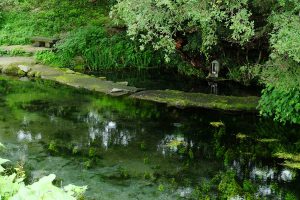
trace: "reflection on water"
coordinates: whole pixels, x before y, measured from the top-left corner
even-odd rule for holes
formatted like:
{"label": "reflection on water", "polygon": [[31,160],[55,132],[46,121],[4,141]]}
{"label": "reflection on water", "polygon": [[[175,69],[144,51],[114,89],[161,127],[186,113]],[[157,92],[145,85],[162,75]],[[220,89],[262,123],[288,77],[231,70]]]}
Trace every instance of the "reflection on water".
{"label": "reflection on water", "polygon": [[[179,146],[186,147],[187,147],[187,143],[185,140],[184,136],[180,135],[166,135],[159,143],[157,146],[158,151],[160,151],[164,156],[176,153],[179,149],[178,148]],[[192,146],[192,141],[190,141],[191,143]]]}
{"label": "reflection on water", "polygon": [[90,111],[86,117],[82,119],[88,126],[89,145],[96,140],[98,141],[96,142],[101,142],[103,148],[107,150],[110,146],[114,145],[118,145],[127,146],[134,136],[130,134],[128,130],[121,130],[117,129],[117,123],[113,121],[106,120],[105,117],[95,111]]}
{"label": "reflection on water", "polygon": [[93,75],[101,77],[107,77],[107,79],[117,82],[127,81],[130,85],[135,86],[139,88],[145,88],[149,90],[162,90],[166,89],[179,90],[189,92],[200,92],[210,94],[226,95],[241,96],[260,96],[260,89],[258,88],[246,87],[232,81],[217,82],[209,82],[195,78],[187,77],[174,72],[173,74],[169,71],[165,72],[160,69],[155,69],[153,70],[118,70],[94,72]]}
{"label": "reflection on water", "polygon": [[[260,119],[254,115],[227,115],[222,113],[199,110],[180,110],[159,105],[126,99],[112,98],[69,88],[46,82],[25,82],[19,83],[3,78],[0,82],[1,100],[0,112],[4,114],[0,119],[0,141],[6,145],[8,150],[4,152],[4,156],[14,161],[25,163],[25,167],[30,173],[29,181],[51,173],[56,173],[59,181],[64,184],[73,183],[79,185],[89,185],[87,196],[91,199],[136,199],[176,199],[180,198],[197,199],[202,195],[216,196],[221,195],[227,191],[215,191],[224,183],[233,177],[229,174],[234,173],[235,179],[240,188],[236,194],[232,194],[231,199],[244,199],[246,192],[259,199],[263,197],[271,199],[285,199],[286,195],[300,197],[298,192],[300,188],[298,171],[281,165],[283,161],[274,158],[273,154],[279,151],[300,152],[298,145],[300,140],[299,127],[283,126],[266,120]],[[212,121],[225,123],[225,127],[216,128],[209,125]]]}

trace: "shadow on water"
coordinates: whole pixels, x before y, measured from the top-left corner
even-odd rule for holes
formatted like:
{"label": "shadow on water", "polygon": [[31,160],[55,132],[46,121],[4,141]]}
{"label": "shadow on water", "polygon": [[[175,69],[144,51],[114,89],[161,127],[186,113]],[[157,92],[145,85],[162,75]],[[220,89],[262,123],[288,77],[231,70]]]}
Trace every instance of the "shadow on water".
{"label": "shadow on water", "polygon": [[286,160],[273,157],[276,153],[281,152],[300,153],[300,135],[299,127],[287,125],[283,126],[266,119],[262,119],[250,114],[241,114],[237,115],[197,109],[190,109],[182,110],[152,103],[133,100],[125,98],[114,98],[81,90],[77,90],[51,82],[38,80],[30,82],[22,82],[8,78],[0,77],[0,113],[0,140],[8,147],[3,156],[17,162],[23,162],[29,174],[27,181],[32,181],[50,173],[56,173],[58,178],[56,183],[65,185],[71,183],[78,185],[89,185],[87,195],[89,199],[202,199],[209,196],[213,199],[225,197],[246,197],[276,199],[299,198],[300,185],[299,181],[298,170],[281,164]]}
{"label": "shadow on water", "polygon": [[117,82],[127,81],[129,85],[141,88],[145,88],[149,90],[164,90],[166,89],[179,90],[187,92],[200,92],[210,94],[224,95],[239,96],[260,96],[261,88],[255,87],[247,87],[232,81],[214,82],[204,80],[190,77],[187,77],[171,71],[167,72],[161,69],[153,69],[149,70],[114,70],[108,71],[108,70],[90,73],[88,72],[86,73],[101,77],[105,77],[109,80]]}

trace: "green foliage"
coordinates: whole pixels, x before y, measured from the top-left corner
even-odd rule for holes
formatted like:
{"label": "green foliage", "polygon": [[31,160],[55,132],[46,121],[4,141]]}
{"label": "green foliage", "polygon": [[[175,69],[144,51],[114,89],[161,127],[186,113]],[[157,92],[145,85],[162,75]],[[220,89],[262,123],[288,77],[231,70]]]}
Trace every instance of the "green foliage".
{"label": "green foliage", "polygon": [[128,26],[128,34],[131,38],[140,41],[142,50],[146,44],[151,44],[156,49],[163,49],[166,55],[165,60],[170,61],[169,55],[175,51],[175,38],[178,33],[188,34],[197,30],[201,32],[202,40],[201,51],[206,54],[213,46],[217,45],[219,39],[217,34],[220,28],[225,30],[223,36],[236,42],[243,45],[249,41],[254,34],[254,22],[250,21],[251,11],[247,10],[247,1],[208,1],[198,0],[194,1],[182,0],[173,1],[167,0],[161,0],[157,1],[147,0],[141,4],[136,0],[124,0],[117,3],[112,9],[111,16],[115,16]]}
{"label": "green foliage", "polygon": [[235,172],[231,170],[228,170],[224,172],[221,172],[213,177],[210,181],[204,180],[201,183],[195,190],[193,193],[193,199],[209,200],[210,199],[246,199],[257,199],[256,193],[257,194],[258,185],[252,182],[247,180],[240,183],[237,176]]}
{"label": "green foliage", "polygon": [[132,67],[139,68],[146,68],[152,66],[156,66],[160,64],[159,55],[148,49],[143,51],[139,51],[138,46],[131,42],[129,40],[124,34],[118,33],[111,36],[103,27],[88,26],[88,27],[81,28],[71,32],[56,46],[58,52],[44,52],[37,54],[36,58],[47,64],[51,64],[57,66],[73,67],[77,65],[76,61],[76,57],[80,57],[83,59],[85,66],[92,70]]}
{"label": "green foliage", "polygon": [[57,67],[61,67],[65,65],[65,63],[60,59],[61,58],[57,56],[57,54],[51,51],[40,51],[35,54],[35,58],[39,61],[43,62],[42,63]]}
{"label": "green foliage", "polygon": [[229,70],[228,77],[232,80],[243,83],[245,85],[249,85],[254,82],[258,82],[256,81],[260,79],[259,78],[261,71],[262,66],[260,65],[251,66],[247,65],[242,66],[233,68],[232,69],[228,68]]}
{"label": "green foliage", "polygon": [[283,59],[273,59],[270,63],[271,66],[265,68],[262,73],[261,76],[262,81],[266,84],[266,88],[262,91],[262,95],[259,106],[261,111],[261,114],[265,116],[272,116],[276,120],[283,122],[300,123],[300,69],[297,63],[293,61],[287,61]]}
{"label": "green foliage", "polygon": [[[107,0],[94,2],[86,0],[71,1],[67,0],[1,0],[0,5],[0,44],[25,44],[30,42],[30,37],[35,35],[50,36],[59,36],[63,39],[57,46],[57,52],[43,52],[36,55],[37,59],[47,64],[61,67],[86,68],[93,70],[132,67],[138,68],[161,67],[175,68],[179,73],[191,76],[206,77],[200,67],[207,68],[212,59],[219,59],[222,63],[222,69],[229,69],[228,78],[247,84],[255,83],[259,79],[261,84],[265,86],[260,105],[261,114],[283,122],[299,123],[299,100],[297,96],[299,91],[300,77],[299,67],[300,59],[300,20],[299,16],[300,8],[299,0],[277,0],[255,1],[241,0],[236,1],[226,0],[144,0],[142,4],[137,0]],[[108,17],[108,6],[112,6],[110,16],[119,27],[114,29]],[[127,37],[122,31],[125,24],[127,28]],[[22,52],[15,52],[11,54],[18,55]],[[1,55],[8,55],[1,51]]]}
{"label": "green foliage", "polygon": [[[178,55],[174,54],[172,55],[170,55],[171,62],[170,63],[166,63],[166,68],[173,69],[177,71],[178,73],[191,77],[193,76],[199,78],[204,78],[205,76],[204,72],[200,69],[193,66],[189,63],[185,61],[182,60]],[[164,62],[163,58],[162,60],[161,58],[162,62]]]}
{"label": "green foliage", "polygon": [[299,15],[295,14],[292,13],[294,12],[284,12],[284,13],[276,15],[274,15],[270,18],[270,22],[274,25],[274,30],[272,34],[271,33],[271,37],[270,41],[273,49],[274,50],[271,56],[273,57],[273,58],[278,56],[279,55],[287,57],[297,62],[298,63],[300,63],[300,51],[299,47],[300,43],[300,20]]}
{"label": "green foliage", "polygon": [[0,56],[32,56],[32,53],[25,52],[24,50],[20,49],[14,49],[10,51],[0,50]]}
{"label": "green foliage", "polygon": [[293,88],[285,90],[276,88],[271,86],[269,86],[263,90],[263,94],[260,103],[261,114],[265,116],[274,116],[274,119],[282,122],[286,122],[289,121],[293,123],[300,123],[300,92],[299,88]]}
{"label": "green foliage", "polygon": [[70,200],[83,199],[83,195],[87,188],[87,186],[80,187],[72,185],[65,186],[63,189],[57,187],[52,184],[55,178],[55,174],[51,174],[48,176],[42,177],[39,181],[34,183],[30,185],[25,185],[24,180],[25,176],[19,176],[19,173],[6,174],[5,170],[1,165],[9,161],[5,159],[0,158],[0,186],[1,184],[0,191],[0,196],[1,200],[38,200],[42,199],[47,200],[52,200],[61,199]]}
{"label": "green foliage", "polygon": [[260,103],[261,114],[274,117],[274,119],[283,122],[300,123],[300,71],[299,67],[300,59],[300,53],[299,49],[300,41],[300,21],[299,14],[300,8],[298,0],[281,0],[276,7],[278,10],[273,12],[268,19],[270,24],[274,26],[273,31],[271,34],[270,42],[272,49],[271,58],[264,70],[262,71],[261,78],[266,87],[262,92],[263,94]]}
{"label": "green foliage", "polygon": [[30,38],[33,36],[54,36],[74,29],[75,28],[89,24],[99,24],[108,23],[106,11],[107,10],[106,6],[107,2],[99,3],[95,5],[87,1],[52,0],[42,0],[38,1],[34,0],[27,0],[21,1],[5,0],[3,3],[1,0],[0,11],[3,10],[0,25],[0,44],[25,44],[30,43]]}
{"label": "green foliage", "polygon": [[270,41],[273,51],[271,56],[274,58],[278,55],[285,56],[299,63],[300,63],[300,49],[299,51],[300,40],[299,36],[300,32],[300,23],[299,14],[300,10],[299,1],[295,0],[280,0],[277,9],[280,10],[271,14],[269,18],[269,23],[274,26]]}
{"label": "green foliage", "polygon": [[285,200],[296,200],[297,199],[296,195],[291,193],[287,193],[285,197]]}
{"label": "green foliage", "polygon": [[236,180],[236,174],[230,171],[229,172],[222,174],[220,180],[221,178],[221,180],[218,186],[218,190],[220,191],[222,198],[223,199],[233,198],[237,196],[242,193],[242,189],[241,187]]}

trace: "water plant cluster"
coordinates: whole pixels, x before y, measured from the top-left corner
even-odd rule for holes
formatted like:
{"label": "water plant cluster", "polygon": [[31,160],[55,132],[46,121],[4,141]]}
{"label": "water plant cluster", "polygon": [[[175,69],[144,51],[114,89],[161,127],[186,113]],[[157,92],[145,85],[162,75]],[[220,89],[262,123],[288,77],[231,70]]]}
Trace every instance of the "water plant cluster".
{"label": "water plant cluster", "polygon": [[[42,199],[49,200],[57,199],[76,200],[84,200],[84,193],[88,186],[83,186],[81,187],[70,184],[62,188],[52,185],[56,175],[52,174],[40,178],[40,180],[31,184],[25,184],[26,174],[24,170],[22,164],[15,167],[6,165],[11,161],[6,159],[0,158],[0,200],[38,200]],[[5,149],[4,145],[0,143],[1,151]],[[4,164],[7,167],[3,167]]]}

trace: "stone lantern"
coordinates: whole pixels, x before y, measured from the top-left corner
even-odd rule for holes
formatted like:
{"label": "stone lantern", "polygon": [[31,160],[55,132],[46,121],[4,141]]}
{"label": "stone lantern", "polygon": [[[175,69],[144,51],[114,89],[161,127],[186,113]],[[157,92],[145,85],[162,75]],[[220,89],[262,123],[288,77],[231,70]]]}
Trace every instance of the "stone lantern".
{"label": "stone lantern", "polygon": [[210,77],[214,78],[218,78],[218,76],[220,69],[220,64],[217,60],[213,60],[215,61],[212,61],[211,66],[211,70]]}

